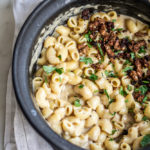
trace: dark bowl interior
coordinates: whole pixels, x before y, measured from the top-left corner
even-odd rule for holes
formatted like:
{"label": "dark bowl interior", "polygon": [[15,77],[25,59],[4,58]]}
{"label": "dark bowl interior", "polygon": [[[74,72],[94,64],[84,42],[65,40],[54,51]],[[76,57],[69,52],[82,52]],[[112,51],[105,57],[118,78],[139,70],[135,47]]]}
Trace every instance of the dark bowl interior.
{"label": "dark bowl interior", "polygon": [[[42,136],[57,149],[68,150],[80,150],[82,149],[68,142],[51,130],[40,114],[38,110],[37,110],[33,101],[33,97],[31,84],[30,80],[35,70],[36,65],[34,65],[31,72],[29,72],[29,67],[33,53],[33,48],[37,41],[40,36],[40,33],[43,27],[47,25],[52,23],[55,18],[61,13],[64,13],[69,10],[73,7],[85,6],[87,4],[95,5],[96,4],[101,4],[98,8],[99,11],[103,11],[106,7],[105,5],[109,5],[113,8],[119,13],[131,16],[141,20],[149,24],[150,24],[149,20],[146,18],[150,17],[150,3],[146,0],[83,0],[44,0],[32,13],[28,18],[22,28],[19,34],[14,48],[13,61],[12,69],[13,83],[15,91],[16,96],[19,104],[26,117],[31,124],[39,133]],[[149,145],[143,149],[146,150],[150,149]]]}

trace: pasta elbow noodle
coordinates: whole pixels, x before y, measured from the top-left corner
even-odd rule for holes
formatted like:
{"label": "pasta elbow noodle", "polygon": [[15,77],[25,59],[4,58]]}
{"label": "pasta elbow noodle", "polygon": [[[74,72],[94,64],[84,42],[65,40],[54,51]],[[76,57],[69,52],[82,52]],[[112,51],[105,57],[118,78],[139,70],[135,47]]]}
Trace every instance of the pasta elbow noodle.
{"label": "pasta elbow noodle", "polygon": [[75,50],[70,50],[69,53],[70,51],[70,55],[72,59],[72,60],[77,61],[79,60],[79,55],[78,51],[74,49]]}
{"label": "pasta elbow noodle", "polygon": [[110,112],[114,113],[112,112],[118,112],[122,110],[124,107],[125,109],[125,98],[121,95],[117,95],[116,97],[116,101],[111,103],[109,106],[109,107]]}
{"label": "pasta elbow noodle", "polygon": [[127,19],[126,22],[127,29],[132,33],[136,33],[138,30],[138,29],[135,22],[133,20],[129,19]]}
{"label": "pasta elbow noodle", "polygon": [[70,29],[67,27],[60,25],[62,26],[58,26],[56,29],[56,32],[60,34],[61,35],[68,36],[70,32]]}
{"label": "pasta elbow noodle", "polygon": [[60,122],[55,120],[55,116],[50,116],[47,120],[50,126],[57,134],[61,134],[62,133],[62,129],[61,124]]}
{"label": "pasta elbow noodle", "polygon": [[86,68],[84,69],[84,73],[87,77],[92,76],[90,75],[95,73],[93,72],[95,72],[93,68]]}
{"label": "pasta elbow noodle", "polygon": [[104,131],[109,134],[113,133],[112,132],[112,124],[109,119],[101,119],[99,122],[99,124],[103,131]]}
{"label": "pasta elbow noodle", "polygon": [[39,88],[36,94],[36,100],[39,107],[42,108],[49,107],[49,103],[47,99],[46,101],[46,94],[44,89],[43,88]]}
{"label": "pasta elbow noodle", "polygon": [[95,143],[90,143],[90,149],[93,150],[104,150],[104,147],[103,149],[102,145]]}
{"label": "pasta elbow noodle", "polygon": [[96,80],[96,84],[98,85],[100,89],[106,89],[108,93],[108,94],[112,94],[113,90],[111,83],[107,82],[109,81],[104,78],[100,78],[102,79]]}
{"label": "pasta elbow noodle", "polygon": [[54,37],[50,36],[49,36],[45,39],[44,44],[44,48],[47,48],[51,46],[51,47],[55,45],[56,39]]}
{"label": "pasta elbow noodle", "polygon": [[46,56],[49,63],[54,64],[59,64],[60,63],[60,59],[56,56],[56,51],[53,47],[49,47],[46,52]]}
{"label": "pasta elbow noodle", "polygon": [[35,77],[33,80],[33,87],[35,91],[41,86],[43,82],[43,78],[39,77]]}
{"label": "pasta elbow noodle", "polygon": [[86,119],[85,123],[85,127],[91,127],[95,124],[97,124],[99,118],[97,113],[94,111],[93,111],[90,116]]}
{"label": "pasta elbow noodle", "polygon": [[88,118],[90,116],[91,112],[91,108],[85,107],[77,109],[76,110],[75,108],[74,113],[76,117],[84,120]]}
{"label": "pasta elbow noodle", "polygon": [[93,97],[87,101],[87,103],[89,106],[91,108],[95,110],[98,106],[100,103],[100,98],[97,96],[95,96]]}
{"label": "pasta elbow noodle", "polygon": [[88,131],[88,135],[91,140],[93,141],[97,141],[98,138],[100,134],[100,128],[98,126],[94,126],[94,127],[89,130],[91,131]]}
{"label": "pasta elbow noodle", "polygon": [[48,107],[44,107],[46,108],[43,108],[41,112],[42,112],[42,114],[46,120],[53,112],[53,110]]}
{"label": "pasta elbow noodle", "polygon": [[137,138],[133,143],[133,150],[138,150],[140,146],[140,143],[143,137],[144,136],[141,136]]}
{"label": "pasta elbow noodle", "polygon": [[79,64],[77,61],[68,61],[70,62],[66,62],[66,70],[72,71],[78,68]]}
{"label": "pasta elbow noodle", "polygon": [[114,141],[115,140],[110,141],[108,137],[105,142],[105,147],[109,150],[118,150],[119,148],[119,144]]}
{"label": "pasta elbow noodle", "polygon": [[85,122],[84,120],[79,120],[81,119],[73,117],[69,117],[67,118],[62,120],[62,126],[63,130],[70,133],[70,135],[75,136],[80,136],[83,130]]}
{"label": "pasta elbow noodle", "polygon": [[122,150],[131,150],[131,149],[130,145],[124,142],[125,143],[121,143],[120,148]]}
{"label": "pasta elbow noodle", "polygon": [[110,81],[111,79],[111,83],[113,87],[119,87],[120,85],[120,80],[116,78],[111,78]]}
{"label": "pasta elbow noodle", "polygon": [[144,114],[146,117],[150,118],[150,105],[147,105],[145,109]]}
{"label": "pasta elbow noodle", "polygon": [[117,13],[115,11],[111,11],[107,13],[111,20],[116,19],[117,19]]}
{"label": "pasta elbow noodle", "polygon": [[79,76],[78,76],[71,72],[69,72],[66,74],[68,77],[68,83],[72,85],[76,85],[80,83],[82,80],[83,79]]}
{"label": "pasta elbow noodle", "polygon": [[91,90],[86,86],[85,86],[82,88],[77,87],[79,86],[75,86],[74,91],[82,96],[84,100],[86,100],[92,98],[93,95]]}
{"label": "pasta elbow noodle", "polygon": [[78,27],[77,26],[77,17],[70,17],[68,20],[67,25],[72,28]]}
{"label": "pasta elbow noodle", "polygon": [[133,107],[134,103],[134,99],[133,95],[129,93],[126,97],[127,103],[126,101],[126,106],[129,108]]}
{"label": "pasta elbow noodle", "polygon": [[39,65],[43,65],[47,62],[46,53],[46,49],[42,49],[41,56],[37,61],[38,66]]}
{"label": "pasta elbow noodle", "polygon": [[82,83],[85,85],[93,92],[97,91],[98,89],[97,85],[91,81],[87,79],[84,79],[83,78]]}

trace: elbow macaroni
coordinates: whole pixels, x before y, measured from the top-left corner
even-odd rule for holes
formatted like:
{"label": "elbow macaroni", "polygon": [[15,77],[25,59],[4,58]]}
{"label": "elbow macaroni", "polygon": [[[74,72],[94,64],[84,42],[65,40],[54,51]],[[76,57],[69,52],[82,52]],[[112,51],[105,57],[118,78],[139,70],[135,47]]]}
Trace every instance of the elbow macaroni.
{"label": "elbow macaroni", "polygon": [[[142,139],[145,135],[150,134],[150,124],[148,120],[150,119],[150,93],[147,88],[149,81],[146,80],[146,76],[149,68],[145,69],[144,65],[150,65],[150,61],[147,59],[148,53],[144,51],[149,48],[148,40],[150,36],[150,29],[148,26],[141,22],[126,16],[118,15],[117,12],[112,10],[108,12],[95,12],[90,18],[86,20],[84,14],[77,16],[73,16],[68,19],[66,25],[60,25],[56,27],[54,34],[46,37],[43,43],[43,47],[41,51],[41,55],[37,62],[37,70],[32,81],[33,89],[35,96],[36,102],[40,109],[42,115],[52,129],[58,134],[62,136],[67,140],[83,148],[91,150],[137,150],[140,148]],[[132,81],[135,76],[132,76],[131,72],[135,69],[138,77],[139,78],[138,66],[134,67],[132,66],[138,62],[135,62],[143,56],[144,56],[141,61],[149,61],[142,66],[143,76],[146,81],[143,82],[141,77],[140,79],[142,83],[139,87],[138,82],[134,85]],[[120,53],[127,41],[128,45],[124,51],[128,50],[127,54],[133,57],[127,60]],[[148,46],[139,47],[136,51],[138,40],[147,40],[146,43]],[[111,52],[107,52],[105,45],[110,44]],[[143,37],[138,37],[138,32],[143,34]],[[117,52],[120,57],[115,57]],[[124,135],[124,131],[128,131],[126,135]],[[104,35],[106,31],[108,37]],[[118,39],[119,43],[117,46],[117,37]],[[119,42],[123,39],[123,43]]]}

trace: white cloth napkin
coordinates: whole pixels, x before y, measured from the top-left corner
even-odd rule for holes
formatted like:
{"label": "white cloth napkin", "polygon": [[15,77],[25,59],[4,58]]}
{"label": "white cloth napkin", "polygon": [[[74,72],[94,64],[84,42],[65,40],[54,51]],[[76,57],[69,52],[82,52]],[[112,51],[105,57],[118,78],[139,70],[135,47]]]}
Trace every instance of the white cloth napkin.
{"label": "white cloth napkin", "polygon": [[[5,150],[53,150],[53,149],[30,125],[22,113],[16,101],[15,95],[13,90],[11,74],[11,68],[9,71],[7,84],[6,103],[6,111],[5,126],[4,145]],[[15,26],[14,43],[20,29],[24,22],[27,17],[31,12],[42,0],[13,0],[12,4],[15,23]]]}

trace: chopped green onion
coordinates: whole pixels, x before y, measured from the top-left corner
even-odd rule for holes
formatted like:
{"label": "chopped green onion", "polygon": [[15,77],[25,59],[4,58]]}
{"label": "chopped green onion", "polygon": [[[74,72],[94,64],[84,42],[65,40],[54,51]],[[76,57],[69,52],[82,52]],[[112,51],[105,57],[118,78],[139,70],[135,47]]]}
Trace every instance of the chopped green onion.
{"label": "chopped green onion", "polygon": [[106,89],[104,89],[104,92],[108,99],[110,98]]}
{"label": "chopped green onion", "polygon": [[113,141],[115,139],[111,138],[110,137],[109,141]]}
{"label": "chopped green onion", "polygon": [[124,29],[122,28],[116,28],[118,29],[112,28],[112,31],[116,31],[120,32]]}
{"label": "chopped green onion", "polygon": [[110,29],[113,31],[115,31],[115,28]]}
{"label": "chopped green onion", "polygon": [[56,68],[55,70],[58,74],[62,74],[63,72],[63,68]]}
{"label": "chopped green onion", "polygon": [[116,112],[112,113],[109,113],[113,116],[115,116]]}
{"label": "chopped green onion", "polygon": [[113,130],[112,131],[112,135],[116,133],[114,132],[118,131],[115,129]]}
{"label": "chopped green onion", "polygon": [[80,57],[80,62],[84,62],[86,64],[92,64],[93,62],[93,60],[91,58],[87,57]]}
{"label": "chopped green onion", "polygon": [[117,28],[119,29],[115,29],[120,32],[121,30],[122,32],[123,28]]}
{"label": "chopped green onion", "polygon": [[124,91],[122,85],[120,88],[119,94],[122,94],[120,95],[124,96],[128,94]]}
{"label": "chopped green onion", "polygon": [[115,52],[115,56],[116,55],[120,53],[124,53],[123,52],[119,50]]}
{"label": "chopped green onion", "polygon": [[110,104],[116,100],[114,99],[110,99],[109,104]]}
{"label": "chopped green onion", "polygon": [[102,61],[104,61],[104,56],[103,51],[101,47],[101,44],[99,43],[97,43],[97,46],[102,57]]}
{"label": "chopped green onion", "polygon": [[149,97],[145,96],[142,102],[145,103],[147,100],[148,98]]}
{"label": "chopped green onion", "polygon": [[43,70],[48,74],[54,71],[55,71],[60,74],[64,73],[63,72],[63,68],[58,68],[50,66],[43,66]]}
{"label": "chopped green onion", "polygon": [[105,75],[108,76],[109,73],[106,69],[105,71]]}
{"label": "chopped green onion", "polygon": [[109,141],[113,141],[115,139],[111,138],[110,137]]}
{"label": "chopped green onion", "polygon": [[100,90],[95,90],[94,93],[98,93],[99,91]]}
{"label": "chopped green onion", "polygon": [[148,87],[145,85],[141,85],[140,87],[135,89],[135,92],[139,92],[140,91],[142,95],[146,95],[144,94],[148,91]]}
{"label": "chopped green onion", "polygon": [[128,99],[127,100],[126,98],[125,103],[128,103]]}
{"label": "chopped green onion", "polygon": [[60,55],[58,56],[57,56],[61,61],[62,56]]}
{"label": "chopped green onion", "polygon": [[116,19],[112,19],[112,22],[116,22]]}
{"label": "chopped green onion", "polygon": [[87,42],[92,42],[92,39],[90,37],[91,31],[90,31],[83,36],[86,38]]}
{"label": "chopped green onion", "polygon": [[82,88],[85,86],[82,84],[77,87]]}
{"label": "chopped green onion", "polygon": [[133,70],[133,67],[128,67],[128,66],[124,68],[123,71],[124,72],[126,72],[130,70]]}
{"label": "chopped green onion", "polygon": [[102,64],[102,60],[99,60],[99,64]]}
{"label": "chopped green onion", "polygon": [[148,119],[149,118],[145,116],[141,119],[144,121],[147,121]]}
{"label": "chopped green onion", "polygon": [[148,134],[144,136],[140,143],[141,146],[144,147],[150,143],[150,134]]}
{"label": "chopped green onion", "polygon": [[128,65],[126,64],[130,65],[133,64],[128,60],[127,59],[124,63],[124,65]]}
{"label": "chopped green onion", "polygon": [[105,75],[108,77],[117,77],[114,73],[113,71],[109,71],[109,73],[106,69],[105,71]]}
{"label": "chopped green onion", "polygon": [[129,85],[128,84],[127,88],[130,92],[132,89],[133,88]]}
{"label": "chopped green onion", "polygon": [[88,43],[87,44],[89,48],[92,48],[92,45]]}
{"label": "chopped green onion", "polygon": [[45,78],[45,83],[48,83],[48,80],[46,75]]}
{"label": "chopped green onion", "polygon": [[98,76],[94,74],[90,74],[92,75],[88,78],[94,81],[98,79]]}
{"label": "chopped green onion", "polygon": [[142,58],[144,56],[142,56],[138,54],[137,53],[137,58]]}
{"label": "chopped green onion", "polygon": [[80,101],[81,100],[77,99],[74,101],[74,105],[77,107],[80,107],[81,106]]}
{"label": "chopped green onion", "polygon": [[56,67],[50,66],[45,66],[44,64],[43,69],[47,74],[48,74],[52,72],[56,69]]}
{"label": "chopped green onion", "polygon": [[142,81],[143,83],[148,84],[150,83],[150,81]]}
{"label": "chopped green onion", "polygon": [[146,53],[145,48],[144,50],[144,46],[141,46],[139,52],[140,53]]}
{"label": "chopped green onion", "polygon": [[131,55],[131,59],[134,59],[135,58],[135,54],[132,52],[129,54]]}
{"label": "chopped green onion", "polygon": [[119,93],[124,96],[124,91],[122,86],[121,85]]}

